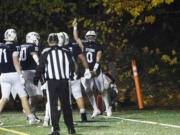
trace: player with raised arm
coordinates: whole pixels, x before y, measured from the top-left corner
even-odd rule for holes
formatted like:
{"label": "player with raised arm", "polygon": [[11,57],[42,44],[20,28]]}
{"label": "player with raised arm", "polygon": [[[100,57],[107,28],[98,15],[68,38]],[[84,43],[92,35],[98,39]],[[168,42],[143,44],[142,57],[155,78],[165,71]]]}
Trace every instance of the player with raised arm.
{"label": "player with raised arm", "polygon": [[93,118],[97,116],[97,115],[101,113],[99,109],[97,107],[96,102],[93,92],[94,81],[96,85],[98,90],[102,95],[105,104],[107,115],[107,116],[111,116],[112,114],[111,108],[109,104],[109,102],[107,90],[104,90],[104,84],[102,72],[100,64],[103,50],[102,46],[97,43],[96,40],[97,35],[96,35],[95,31],[91,30],[87,32],[85,36],[85,40],[83,41],[78,37],[77,28],[77,19],[74,19],[73,24],[73,29],[74,27],[73,34],[74,38],[81,48],[83,52],[86,57],[90,69],[93,75],[94,76],[90,79],[84,79],[86,78],[81,79],[86,93],[88,93],[88,96],[91,104],[94,110],[92,115],[91,117]]}
{"label": "player with raised arm", "polygon": [[[70,90],[73,96],[76,100],[78,106],[80,110],[81,118],[82,122],[86,122],[87,120],[85,109],[84,101],[81,90],[81,85],[80,76],[78,74],[78,67],[77,63],[74,64],[76,65],[75,72],[72,74],[74,75],[72,79],[71,77],[70,84]],[[63,36],[65,37],[64,48],[68,49],[71,53],[75,60],[76,62],[78,58],[79,59],[80,59],[85,69],[85,73],[84,74],[85,78],[90,79],[91,77],[91,75],[87,61],[83,53],[82,52],[82,51],[77,43],[69,43],[69,38],[68,34],[64,32],[60,32],[59,34],[58,32],[58,38],[59,36]],[[60,40],[59,41],[60,43]]]}
{"label": "player with raised arm", "polygon": [[13,29],[7,29],[5,33],[4,34],[4,41],[5,39],[6,43],[0,45],[0,62],[1,78],[0,76],[1,90],[2,96],[0,102],[0,111],[1,113],[6,103],[8,102],[11,90],[13,88],[14,92],[15,90],[19,96],[21,100],[22,106],[28,116],[29,124],[36,124],[40,122],[40,121],[35,118],[35,117],[31,112],[29,104],[27,99],[27,95],[24,88],[25,79],[23,77],[19,61],[19,46],[16,45],[17,39],[17,35],[15,30]]}
{"label": "player with raised arm", "polygon": [[20,48],[20,58],[19,58],[22,69],[23,76],[25,80],[25,88],[29,97],[29,103],[31,107],[31,111],[34,115],[35,113],[35,108],[39,100],[42,99],[42,95],[43,95],[42,91],[33,85],[33,79],[35,74],[35,70],[37,66],[38,64],[39,66],[39,58],[38,54],[39,48],[38,48],[40,37],[40,35],[36,32],[28,32],[26,36],[26,43],[21,45]]}

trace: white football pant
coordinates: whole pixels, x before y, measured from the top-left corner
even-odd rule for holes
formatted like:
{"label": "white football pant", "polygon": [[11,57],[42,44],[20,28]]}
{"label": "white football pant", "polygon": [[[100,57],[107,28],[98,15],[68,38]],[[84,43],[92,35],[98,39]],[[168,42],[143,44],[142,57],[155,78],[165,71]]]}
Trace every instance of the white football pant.
{"label": "white football pant", "polygon": [[1,89],[3,99],[4,98],[10,99],[9,98],[11,90],[15,93],[16,93],[20,96],[18,97],[26,97],[27,95],[23,84],[20,83],[20,77],[17,72],[12,72],[14,73],[2,73],[0,77]]}

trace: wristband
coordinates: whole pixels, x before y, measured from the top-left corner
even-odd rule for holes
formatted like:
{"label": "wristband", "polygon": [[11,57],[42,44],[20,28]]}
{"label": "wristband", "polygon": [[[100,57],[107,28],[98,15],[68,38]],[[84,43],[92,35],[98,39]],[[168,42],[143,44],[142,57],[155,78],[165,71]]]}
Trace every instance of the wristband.
{"label": "wristband", "polygon": [[90,70],[91,69],[87,68],[86,67],[85,72],[90,72]]}
{"label": "wristband", "polygon": [[75,32],[77,30],[77,26],[75,26],[73,28]]}

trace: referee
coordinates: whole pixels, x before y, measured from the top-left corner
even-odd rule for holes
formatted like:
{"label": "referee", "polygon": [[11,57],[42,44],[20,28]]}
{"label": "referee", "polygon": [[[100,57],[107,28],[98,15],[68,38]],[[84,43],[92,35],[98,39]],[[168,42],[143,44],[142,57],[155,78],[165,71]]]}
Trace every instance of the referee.
{"label": "referee", "polygon": [[50,105],[50,115],[52,126],[52,132],[48,135],[59,135],[59,129],[60,131],[59,125],[60,113],[57,108],[57,103],[59,97],[62,104],[62,107],[64,119],[64,121],[68,129],[68,133],[70,134],[74,134],[75,132],[74,126],[73,124],[72,111],[70,106],[69,93],[69,85],[68,81],[71,76],[71,72],[73,72],[74,63],[69,51],[64,49],[63,48],[58,46],[58,38],[56,34],[52,33],[48,35],[48,43],[50,47],[44,52],[40,58],[39,66],[37,68],[36,73],[34,79],[34,84],[37,85],[39,80],[43,74],[44,74],[48,87],[47,93]]}

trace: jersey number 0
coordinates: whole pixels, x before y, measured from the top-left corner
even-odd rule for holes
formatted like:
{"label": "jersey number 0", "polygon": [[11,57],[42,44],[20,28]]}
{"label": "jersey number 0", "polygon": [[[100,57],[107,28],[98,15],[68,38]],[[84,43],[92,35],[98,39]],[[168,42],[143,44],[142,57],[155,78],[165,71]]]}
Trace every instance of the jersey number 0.
{"label": "jersey number 0", "polygon": [[88,63],[92,63],[93,61],[93,56],[92,52],[87,52],[86,56],[87,60]]}
{"label": "jersey number 0", "polygon": [[25,61],[27,58],[26,52],[26,48],[22,48],[20,52],[20,59],[19,57],[20,61]]}

